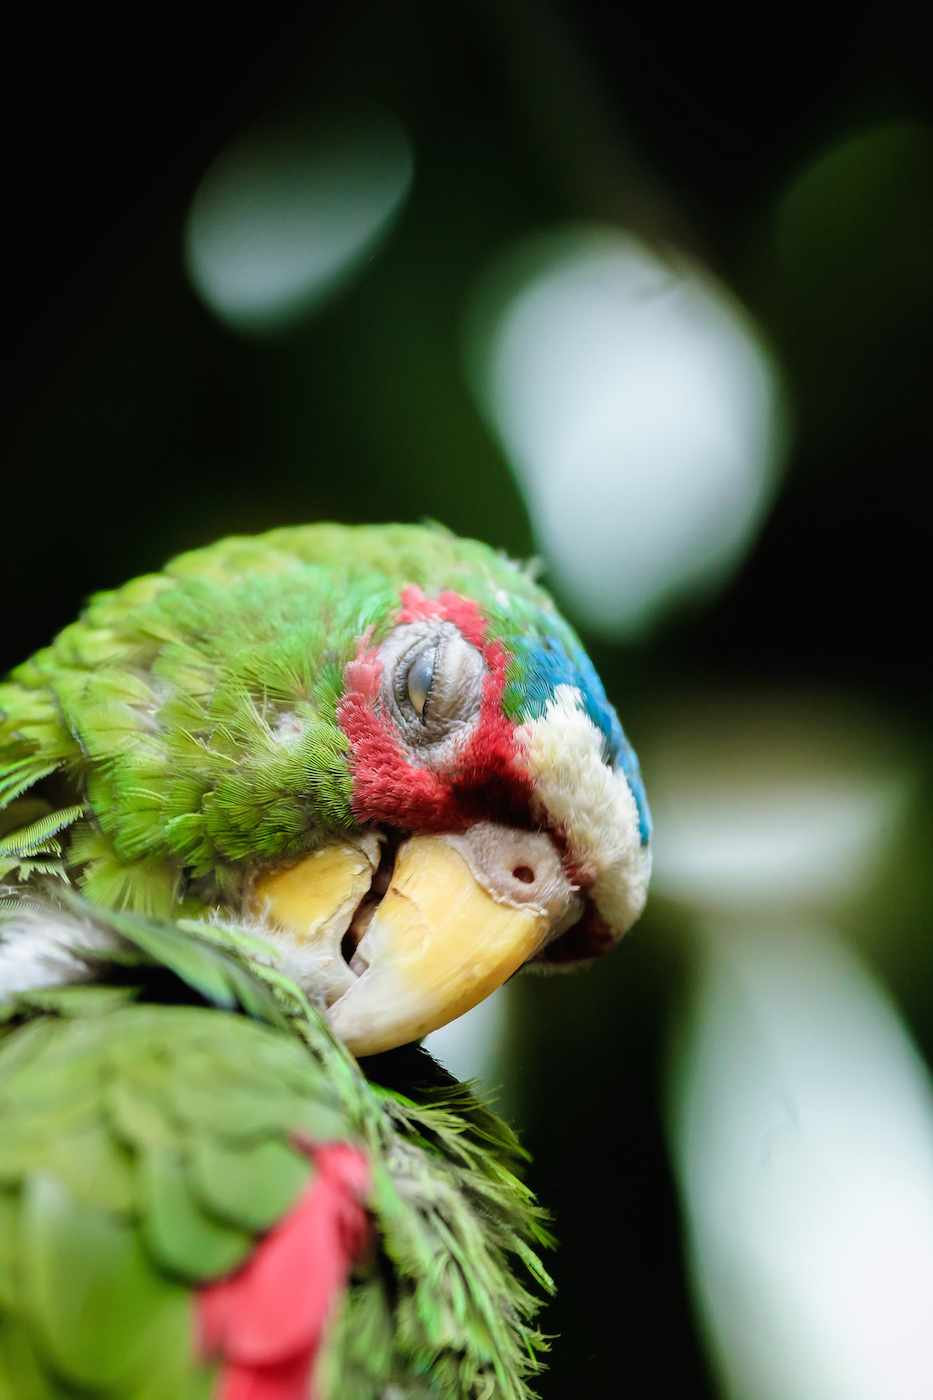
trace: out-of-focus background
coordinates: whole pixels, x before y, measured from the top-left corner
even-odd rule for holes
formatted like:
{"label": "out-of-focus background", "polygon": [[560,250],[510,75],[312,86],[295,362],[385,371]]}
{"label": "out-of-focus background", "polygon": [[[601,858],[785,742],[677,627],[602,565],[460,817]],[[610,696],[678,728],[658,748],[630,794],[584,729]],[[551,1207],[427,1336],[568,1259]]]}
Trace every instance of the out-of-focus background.
{"label": "out-of-focus background", "polygon": [[524,1134],[531,1183],[555,1213],[557,1297],[543,1317],[556,1339],[543,1397],[727,1396],[729,1400],[920,1400],[933,1392],[933,880],[931,876],[929,525],[933,279],[933,106],[929,42],[906,8],[744,12],[571,0],[413,0],[269,4],[227,11],[140,3],[118,12],[25,10],[9,33],[5,166],[2,669],[44,644],[88,596],[220,535],[315,520],[435,520],[521,557],[532,555],[588,645],[643,764],[657,825],[655,888],[644,920],[609,960],[573,977],[521,978],[430,1043],[456,1073],[475,1075]]}

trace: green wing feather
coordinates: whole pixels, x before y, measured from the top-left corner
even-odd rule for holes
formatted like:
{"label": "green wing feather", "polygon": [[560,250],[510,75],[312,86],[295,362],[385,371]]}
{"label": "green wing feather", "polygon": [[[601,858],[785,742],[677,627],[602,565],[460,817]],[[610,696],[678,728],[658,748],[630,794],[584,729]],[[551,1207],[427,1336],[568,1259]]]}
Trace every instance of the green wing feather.
{"label": "green wing feather", "polygon": [[[86,1396],[86,1400],[208,1400],[214,1374],[195,1358],[191,1288],[237,1268],[262,1232],[280,1219],[304,1188],[312,1168],[290,1142],[296,1132],[318,1140],[354,1140],[365,1146],[373,1163],[373,1209],[380,1246],[350,1283],[321,1362],[321,1392],[333,1400],[375,1400],[393,1383],[410,1396],[523,1400],[543,1342],[530,1321],[539,1304],[510,1272],[508,1254],[517,1254],[544,1288],[550,1283],[531,1247],[548,1239],[530,1194],[513,1173],[517,1147],[509,1130],[419,1053],[420,1077],[430,1081],[414,1099],[369,1080],[295,988],[257,961],[261,946],[251,935],[197,925],[187,930],[125,915],[113,917],[114,953],[98,954],[97,976],[124,984],[78,986],[20,994],[5,1007],[0,1061],[0,1397]],[[166,991],[161,976],[201,1005],[170,1005],[137,999]]]}
{"label": "green wing feather", "polygon": [[[154,1394],[200,1393],[191,1326],[190,1285],[224,1274],[243,1262],[256,1236],[288,1211],[309,1178],[309,1163],[288,1141],[294,1132],[350,1136],[350,1125],[338,1113],[321,1069],[296,1040],[251,1019],[213,1009],[113,1003],[89,1016],[84,988],[58,992],[56,1013],[37,1017],[8,1035],[0,1060],[3,1136],[0,1158],[7,1281],[3,1316],[26,1341],[52,1386],[78,1387],[96,1394],[135,1396],[151,1388],[155,1361],[172,1380]],[[18,1395],[18,1374],[6,1382]]]}

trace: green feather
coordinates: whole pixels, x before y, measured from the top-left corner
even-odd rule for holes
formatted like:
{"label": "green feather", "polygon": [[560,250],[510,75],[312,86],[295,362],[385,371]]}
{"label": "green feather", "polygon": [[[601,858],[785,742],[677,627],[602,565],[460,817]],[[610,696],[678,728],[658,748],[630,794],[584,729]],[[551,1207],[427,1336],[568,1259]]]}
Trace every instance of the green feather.
{"label": "green feather", "polygon": [[153,1269],[135,1228],[112,1213],[77,1203],[57,1178],[45,1173],[33,1173],[24,1181],[21,1214],[22,1241],[20,1255],[26,1313],[40,1347],[48,1354],[53,1372],[74,1385],[96,1389],[127,1389],[142,1380],[148,1370],[164,1353],[191,1348],[189,1302],[187,1292]]}
{"label": "green feather", "polygon": [[15,1309],[18,1291],[17,1264],[17,1253],[19,1218],[18,1190],[0,1187],[0,1312],[8,1312]]}
{"label": "green feather", "polygon": [[[206,1400],[211,1370],[192,1359],[188,1284],[214,1277],[244,1258],[257,1234],[287,1211],[308,1179],[309,1165],[289,1144],[293,1134],[364,1143],[374,1164],[372,1195],[382,1250],[357,1272],[330,1335],[321,1373],[333,1377],[331,1400],[376,1400],[390,1384],[425,1400],[524,1400],[544,1342],[530,1322],[538,1304],[511,1272],[508,1255],[522,1259],[539,1285],[550,1286],[533,1248],[548,1239],[531,1195],[512,1173],[518,1147],[508,1129],[418,1052],[406,1080],[435,1077],[413,1100],[370,1082],[316,1013],[282,980],[276,1000],[288,1022],[276,1025],[219,1008],[134,1003],[127,987],[74,987],[21,995],[0,1044],[0,1325],[15,1351],[13,1395],[56,1394],[75,1388],[100,1399],[177,1396]],[[242,977],[260,983],[248,949],[258,941],[231,930],[212,929],[213,943],[194,928],[173,932],[236,964]],[[106,1310],[119,1293],[118,1324],[87,1322],[84,1338],[72,1280],[86,1270],[88,1308]],[[153,940],[132,966],[114,962],[114,973],[145,976],[163,950],[167,971],[179,965],[168,940]],[[113,925],[127,930],[141,922],[116,916]],[[79,1233],[90,1258],[78,1256]]]}
{"label": "green feather", "polygon": [[7,855],[26,856],[42,853],[60,854],[60,848],[53,838],[66,827],[72,824],[81,816],[85,809],[83,804],[52,812],[0,839],[0,859]]}
{"label": "green feather", "polygon": [[[335,1116],[332,1091],[301,1041],[241,1016],[198,1008],[127,1005],[125,992],[94,1004],[87,988],[71,988],[50,996],[46,1013],[8,1034],[0,1052],[0,1102],[4,1125],[0,1159],[0,1314],[9,1306],[26,1326],[29,1354],[50,1386],[60,1383],[129,1396],[141,1390],[155,1364],[172,1380],[157,1396],[180,1394],[191,1380],[190,1294],[172,1279],[203,1281],[227,1272],[247,1256],[256,1235],[289,1209],[309,1178],[308,1161],[287,1145],[290,1132],[307,1125],[319,1105],[331,1125]],[[352,1134],[345,1117],[339,1126],[341,1139]],[[209,1082],[212,1114],[204,1112]],[[16,1387],[25,1365],[15,1362]]]}
{"label": "green feather", "polygon": [[309,1179],[309,1165],[306,1158],[282,1141],[268,1139],[255,1144],[234,1147],[209,1136],[201,1136],[193,1142],[190,1161],[190,1178],[193,1191],[203,1208],[223,1221],[256,1232],[268,1229],[292,1206]]}
{"label": "green feather", "polygon": [[253,1244],[251,1235],[210,1219],[199,1206],[191,1189],[181,1148],[176,1141],[145,1149],[141,1154],[141,1187],[145,1204],[142,1237],[153,1259],[172,1274],[197,1281],[219,1277],[233,1270],[245,1259]]}
{"label": "green feather", "polygon": [[31,1330],[13,1315],[0,1316],[0,1400],[73,1400],[74,1392],[59,1387],[44,1365]]}

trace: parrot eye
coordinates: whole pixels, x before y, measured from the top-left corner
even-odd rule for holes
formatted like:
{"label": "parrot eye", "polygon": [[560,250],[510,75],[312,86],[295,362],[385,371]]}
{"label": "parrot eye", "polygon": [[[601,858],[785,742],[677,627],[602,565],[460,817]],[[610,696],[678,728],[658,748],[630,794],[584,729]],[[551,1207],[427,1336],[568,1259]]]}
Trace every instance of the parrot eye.
{"label": "parrot eye", "polygon": [[379,649],[383,666],[382,703],[395,722],[405,744],[423,753],[436,746],[445,750],[454,735],[472,724],[479,713],[486,667],[481,653],[467,641],[452,623],[427,620],[398,626]]}
{"label": "parrot eye", "polygon": [[407,689],[408,697],[417,714],[425,720],[425,709],[432,685],[437,653],[435,648],[418,654],[409,668],[407,678]]}

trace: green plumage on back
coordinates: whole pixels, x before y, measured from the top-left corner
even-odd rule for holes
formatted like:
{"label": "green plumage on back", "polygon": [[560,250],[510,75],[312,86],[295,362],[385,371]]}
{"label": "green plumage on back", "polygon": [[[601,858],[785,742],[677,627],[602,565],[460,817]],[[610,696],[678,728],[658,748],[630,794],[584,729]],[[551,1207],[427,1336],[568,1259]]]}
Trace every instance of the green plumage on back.
{"label": "green plumage on back", "polygon": [[[241,1016],[193,1007],[121,1005],[117,994],[107,1015],[79,988],[58,992],[56,1013],[38,1017],[10,1035],[0,1057],[0,1092],[4,1129],[0,1160],[6,1278],[4,1326],[14,1328],[52,1380],[102,1393],[165,1395],[204,1392],[192,1334],[189,1285],[226,1273],[244,1260],[258,1232],[268,1228],[293,1204],[309,1177],[309,1163],[288,1141],[296,1131],[316,1137],[350,1135],[321,1070],[298,1042]],[[156,1365],[164,1380],[154,1385]]]}
{"label": "green plumage on back", "polygon": [[[107,1400],[207,1400],[214,1380],[212,1368],[197,1360],[190,1289],[237,1268],[261,1234],[285,1214],[307,1184],[314,1168],[293,1145],[295,1137],[361,1143],[374,1161],[373,1207],[384,1251],[364,1265],[350,1286],[320,1365],[332,1400],[375,1400],[390,1383],[404,1384],[406,1395],[522,1398],[541,1338],[527,1322],[537,1305],[511,1275],[505,1253],[517,1253],[541,1284],[549,1284],[529,1244],[547,1239],[530,1196],[509,1170],[516,1146],[508,1131],[459,1086],[443,1084],[421,1104],[368,1081],[294,987],[254,958],[261,945],[250,936],[200,925],[188,931],[117,915],[108,931],[121,937],[116,950],[98,954],[125,985],[74,986],[20,994],[6,1004],[0,1068],[0,1397],[27,1400],[78,1394]],[[164,1005],[137,1001],[139,990],[164,977],[215,1005]],[[101,917],[77,904],[74,916],[102,927]]]}

